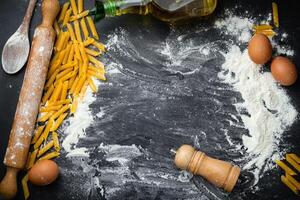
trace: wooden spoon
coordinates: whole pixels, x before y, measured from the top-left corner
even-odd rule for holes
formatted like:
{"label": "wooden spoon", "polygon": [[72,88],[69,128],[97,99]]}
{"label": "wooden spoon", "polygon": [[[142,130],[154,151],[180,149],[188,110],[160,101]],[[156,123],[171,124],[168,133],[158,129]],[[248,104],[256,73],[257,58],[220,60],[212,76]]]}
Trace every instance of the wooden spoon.
{"label": "wooden spoon", "polygon": [[25,64],[27,60],[29,53],[30,46],[28,36],[28,31],[30,22],[35,5],[37,0],[30,0],[29,3],[25,16],[22,23],[17,30],[8,40],[4,46],[2,54],[2,66],[5,72],[9,74],[13,74],[19,71]]}

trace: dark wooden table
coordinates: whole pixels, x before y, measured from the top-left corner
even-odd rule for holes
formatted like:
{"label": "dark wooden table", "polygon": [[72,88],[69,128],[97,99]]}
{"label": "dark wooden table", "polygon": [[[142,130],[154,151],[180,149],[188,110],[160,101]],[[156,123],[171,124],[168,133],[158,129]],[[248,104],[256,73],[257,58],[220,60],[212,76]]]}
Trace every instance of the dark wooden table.
{"label": "dark wooden table", "polygon": [[[172,93],[168,93],[172,88],[172,84],[180,84],[181,78],[173,74],[165,74],[164,67],[158,64],[152,67],[158,67],[153,71],[142,67],[142,63],[126,60],[116,52],[111,52],[104,56],[104,60],[109,61],[109,59],[120,62],[131,70],[146,74],[152,77],[163,77],[167,81],[141,79],[129,73],[117,76],[112,74],[108,76],[111,85],[105,84],[100,87],[100,92],[96,101],[91,106],[92,112],[95,116],[103,106],[115,115],[111,121],[104,122],[96,118],[91,127],[87,129],[87,135],[94,140],[81,140],[78,146],[91,146],[90,159],[86,160],[90,167],[101,170],[91,170],[85,173],[79,164],[83,160],[66,159],[64,151],[57,161],[62,169],[62,175],[57,182],[49,186],[40,188],[31,186],[31,199],[160,199],[205,199],[209,198],[236,199],[296,199],[295,195],[280,182],[280,169],[275,169],[264,175],[258,185],[261,189],[254,193],[246,184],[240,186],[230,195],[225,194],[206,183],[200,177],[194,177],[189,183],[173,182],[167,178],[159,185],[152,183],[158,178],[153,176],[157,171],[177,177],[179,173],[173,164],[172,156],[168,150],[178,147],[183,143],[193,144],[196,135],[200,142],[199,147],[211,155],[222,159],[231,160],[232,158],[221,150],[229,148],[224,142],[224,138],[218,134],[222,122],[218,123],[219,117],[201,114],[205,111],[211,111],[214,105],[201,98],[201,90],[196,83],[188,85],[193,94],[193,98],[185,94],[176,93],[176,88]],[[151,43],[160,44],[170,39],[171,30],[169,26],[150,17],[128,16],[124,16],[113,19],[105,20],[96,25],[101,34],[102,40],[105,44],[114,31],[126,30],[129,39],[135,43],[139,51],[153,59],[155,55],[143,50]],[[0,67],[0,160],[3,160],[5,152],[24,73],[24,69],[16,75],[7,75]],[[131,145],[136,144],[149,153],[134,159],[129,166],[128,178],[135,181],[128,181],[119,188],[114,177],[108,173],[103,173],[103,169],[122,167],[115,163],[109,163],[105,161],[103,152],[97,149],[101,143],[108,144]],[[293,58],[300,72],[300,4],[298,0],[282,1],[278,1],[280,17],[280,28],[289,34],[288,43],[296,52]],[[233,8],[238,5],[237,14],[241,14],[248,10],[252,16],[265,15],[271,12],[271,1],[251,0],[227,0],[220,1],[217,11],[213,17],[207,21],[194,23],[179,29],[189,32],[198,27],[197,23],[201,23],[203,27],[212,25],[215,19],[223,16],[225,8]],[[27,0],[2,0],[0,8],[0,54],[4,44],[8,38],[18,27],[27,7]],[[284,135],[285,144],[291,144],[290,151],[300,154],[300,124],[298,120]],[[300,80],[295,85],[286,89],[286,90],[297,110],[300,111]],[[39,1],[31,24],[30,34],[32,38],[34,27],[40,22],[40,7],[41,1]],[[201,130],[220,140],[210,143],[201,135]],[[93,187],[91,181],[96,176],[100,177],[101,187]],[[222,61],[213,61],[203,64],[204,69],[216,63],[220,65]],[[0,163],[0,177],[4,176],[5,166]],[[120,189],[112,195],[107,195],[108,189]],[[23,198],[20,186],[17,199]],[[140,175],[142,171],[147,181],[142,181]],[[168,95],[172,97],[167,101],[160,100]],[[205,81],[206,74],[198,76]],[[141,95],[146,91],[150,92],[146,97]],[[238,95],[234,93],[228,93],[223,96]],[[179,131],[175,138],[174,132],[181,130],[184,134]],[[154,109],[158,107],[162,108],[159,112]],[[154,113],[158,115],[154,117],[148,113]],[[100,135],[101,131],[105,131],[106,135]],[[206,37],[217,37],[213,34]],[[221,149],[215,147],[221,144]],[[214,73],[208,69],[207,73]],[[211,191],[216,197],[207,191]],[[228,103],[228,107],[233,106]]]}

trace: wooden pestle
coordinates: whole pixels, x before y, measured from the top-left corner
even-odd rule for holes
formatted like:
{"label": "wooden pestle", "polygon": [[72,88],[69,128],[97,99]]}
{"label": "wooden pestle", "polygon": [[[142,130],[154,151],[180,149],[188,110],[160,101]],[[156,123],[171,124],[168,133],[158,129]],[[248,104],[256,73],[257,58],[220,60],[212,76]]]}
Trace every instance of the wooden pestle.
{"label": "wooden pestle", "polygon": [[176,151],[175,162],[176,166],[182,170],[186,170],[196,175],[200,175],[210,182],[219,187],[223,188],[225,191],[230,192],[232,191],[238,179],[240,172],[240,168],[229,163],[224,161],[219,160],[209,157],[204,153],[196,150],[192,146],[188,145],[183,145]]}
{"label": "wooden pestle", "polygon": [[4,164],[8,167],[5,176],[0,184],[0,195],[6,199],[11,199],[16,195],[17,189],[17,175],[18,171],[24,168],[26,164],[26,161],[29,150],[31,139],[34,129],[41,99],[48,69],[48,67],[52,53],[55,37],[55,32],[52,26],[59,11],[59,2],[56,0],[42,0],[42,22],[35,30],[30,53],[25,73],[22,87],[20,92],[19,99],[14,119],[4,160]]}

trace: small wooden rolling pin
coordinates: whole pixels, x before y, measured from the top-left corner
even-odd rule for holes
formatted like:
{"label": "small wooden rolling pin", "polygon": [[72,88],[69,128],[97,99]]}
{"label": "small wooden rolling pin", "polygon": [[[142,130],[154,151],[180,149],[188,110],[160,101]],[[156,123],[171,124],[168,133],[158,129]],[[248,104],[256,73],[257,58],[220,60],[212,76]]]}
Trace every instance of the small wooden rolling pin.
{"label": "small wooden rolling pin", "polygon": [[4,163],[7,167],[6,175],[0,184],[0,196],[9,199],[13,198],[16,194],[17,190],[17,175],[18,171],[24,168],[29,150],[31,139],[33,133],[41,99],[51,56],[55,37],[55,32],[52,26],[55,19],[59,11],[59,2],[56,0],[43,0],[42,5],[42,15],[43,19],[41,24],[36,28],[28,61],[22,87],[20,92],[19,99],[12,128],[6,153],[4,160]]}
{"label": "small wooden rolling pin", "polygon": [[182,170],[186,170],[196,175],[200,175],[210,182],[218,187],[223,188],[227,192],[231,192],[236,184],[237,181],[240,174],[240,168],[231,164],[227,162],[215,159],[208,156],[204,153],[196,150],[192,146],[188,145],[183,145],[176,151],[175,162],[176,166]]}

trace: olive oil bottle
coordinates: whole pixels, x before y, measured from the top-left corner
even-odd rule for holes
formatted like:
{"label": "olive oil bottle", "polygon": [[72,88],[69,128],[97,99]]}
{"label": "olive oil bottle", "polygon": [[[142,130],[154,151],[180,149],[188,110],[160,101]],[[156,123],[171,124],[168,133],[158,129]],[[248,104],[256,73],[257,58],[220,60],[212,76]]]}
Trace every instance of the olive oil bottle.
{"label": "olive oil bottle", "polygon": [[160,20],[171,23],[175,23],[179,21],[183,21],[188,19],[206,16],[212,13],[215,9],[217,4],[217,0],[101,0],[95,0],[95,7],[91,10],[90,14],[94,16],[94,20],[97,22],[104,18],[109,17],[119,16],[125,14],[135,14],[146,15],[150,14]]}

